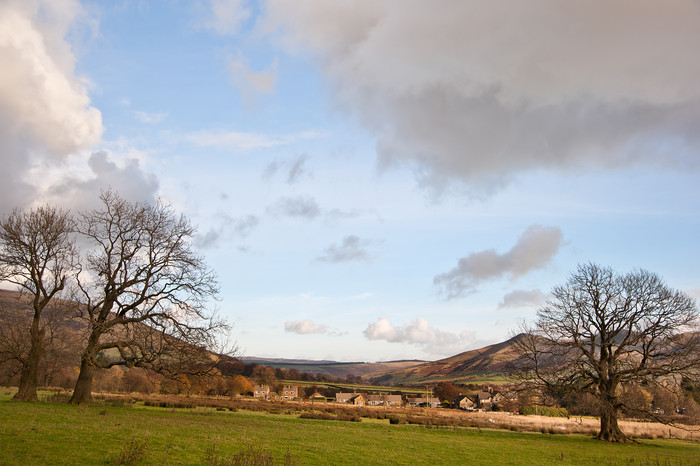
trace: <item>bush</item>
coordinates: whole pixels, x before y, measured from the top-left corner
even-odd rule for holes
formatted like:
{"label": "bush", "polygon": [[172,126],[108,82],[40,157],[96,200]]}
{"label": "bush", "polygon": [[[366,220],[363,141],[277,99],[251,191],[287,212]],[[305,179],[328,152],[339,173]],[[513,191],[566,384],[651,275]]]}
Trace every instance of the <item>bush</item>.
{"label": "bush", "polygon": [[566,408],[561,408],[542,406],[535,406],[529,405],[524,407],[521,411],[521,415],[537,415],[553,417],[569,417],[569,414]]}
{"label": "bush", "polygon": [[144,458],[146,452],[147,444],[146,440],[141,440],[133,438],[126,445],[125,444],[115,459],[109,463],[120,466],[123,465],[131,465],[140,463]]}
{"label": "bush", "polygon": [[[256,447],[252,445],[248,445],[241,451],[229,457],[220,455],[217,451],[215,443],[208,447],[203,459],[202,464],[209,466],[266,466],[274,464],[274,458],[272,454],[261,447]],[[284,466],[290,466],[296,463],[291,452],[287,451],[284,457]]]}
{"label": "bush", "polygon": [[323,413],[305,412],[300,415],[299,418],[304,419],[332,420],[342,421],[359,422],[362,420],[359,416],[347,414],[338,414],[335,416],[327,413]]}

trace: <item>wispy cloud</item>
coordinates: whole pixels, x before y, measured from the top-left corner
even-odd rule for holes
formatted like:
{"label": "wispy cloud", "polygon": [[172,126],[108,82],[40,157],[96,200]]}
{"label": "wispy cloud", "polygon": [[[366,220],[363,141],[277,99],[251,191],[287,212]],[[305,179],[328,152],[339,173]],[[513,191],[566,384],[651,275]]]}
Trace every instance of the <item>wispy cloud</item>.
{"label": "wispy cloud", "polygon": [[315,131],[305,131],[279,136],[270,135],[253,132],[245,132],[218,130],[202,130],[185,134],[186,139],[195,144],[204,147],[212,147],[249,149],[268,148],[277,146],[293,144],[300,141],[319,138],[324,136],[323,133]]}
{"label": "wispy cloud", "polygon": [[434,276],[434,283],[448,299],[458,297],[474,290],[477,284],[485,280],[493,279],[508,275],[512,278],[516,278],[534,270],[544,267],[557,253],[562,245],[563,235],[559,227],[546,227],[538,225],[534,225],[525,230],[517,242],[508,252],[500,254],[493,249],[486,250],[470,254],[466,257],[459,259],[457,266],[450,271]]}
{"label": "wispy cloud", "polygon": [[320,216],[322,212],[320,207],[316,201],[310,197],[298,197],[292,198],[286,197],[278,200],[274,205],[270,206],[267,210],[270,214],[295,218],[302,218],[312,220]]}
{"label": "wispy cloud", "polygon": [[311,334],[326,334],[336,336],[342,335],[346,333],[335,329],[332,329],[324,325],[318,325],[311,320],[290,321],[285,321],[285,332],[304,335]]}
{"label": "wispy cloud", "polygon": [[275,60],[267,70],[255,71],[251,69],[247,59],[239,53],[237,58],[229,57],[228,66],[231,84],[239,90],[247,104],[253,104],[255,97],[259,94],[269,94],[275,91],[275,84],[277,77],[277,61]]}
{"label": "wispy cloud", "polygon": [[168,116],[167,113],[152,113],[140,111],[135,111],[134,116],[137,120],[143,123],[150,124],[155,124],[160,122]]}
{"label": "wispy cloud", "polygon": [[272,178],[277,172],[284,170],[285,174],[286,182],[291,185],[296,183],[303,178],[312,177],[312,172],[309,170],[307,162],[310,157],[307,153],[303,153],[289,160],[271,162],[265,169],[263,173],[263,179],[268,180]]}
{"label": "wispy cloud", "polygon": [[251,16],[250,0],[210,0],[210,10],[205,13],[205,18],[199,21],[199,26],[211,29],[221,35],[234,35],[240,32],[241,27]]}
{"label": "wispy cloud", "polygon": [[[204,233],[197,236],[195,240],[197,246],[201,248],[211,248],[219,246],[222,241],[230,240],[234,236],[241,238],[247,238],[260,222],[259,217],[252,215],[248,215],[240,217],[232,217],[223,213],[218,215],[218,221],[216,225],[210,228]],[[242,252],[247,252],[244,247]]]}
{"label": "wispy cloud", "polygon": [[350,235],[343,238],[341,244],[333,244],[327,248],[317,257],[316,261],[331,263],[354,262],[370,262],[372,258],[367,248],[373,242],[370,240],[362,239],[354,235]]}

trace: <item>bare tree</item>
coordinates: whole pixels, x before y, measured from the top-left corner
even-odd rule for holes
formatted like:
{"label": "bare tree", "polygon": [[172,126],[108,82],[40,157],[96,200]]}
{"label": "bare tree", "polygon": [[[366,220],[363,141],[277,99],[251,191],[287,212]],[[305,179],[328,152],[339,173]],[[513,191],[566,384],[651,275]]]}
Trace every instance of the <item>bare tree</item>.
{"label": "bare tree", "polygon": [[618,414],[625,405],[621,387],[642,384],[646,386],[676,384],[682,376],[696,377],[700,367],[700,334],[697,327],[698,311],[695,301],[683,293],[668,287],[657,275],[641,270],[624,275],[615,274],[611,269],[592,264],[580,265],[564,285],[555,287],[552,292],[553,297],[538,311],[536,323],[515,340],[521,356],[514,364],[515,373],[523,387],[539,387],[543,394],[564,397],[573,393],[593,395],[597,401],[601,424],[598,438],[609,442],[624,442],[629,440],[618,426]]}
{"label": "bare tree", "polygon": [[96,369],[121,365],[142,367],[172,374],[183,370],[183,363],[194,371],[214,366],[216,362],[207,349],[212,348],[219,333],[228,327],[206,308],[208,300],[216,295],[218,287],[215,275],[192,249],[190,242],[195,231],[186,218],[176,215],[170,207],[159,202],[155,205],[129,202],[109,190],[100,196],[103,205],[101,209],[81,214],[77,226],[79,233],[89,241],[91,250],[84,257],[83,271],[76,280],[82,315],[87,321],[89,333],[81,359],[80,372],[70,403],[83,403],[91,399],[93,377]]}
{"label": "bare tree", "polygon": [[44,310],[66,286],[66,278],[75,268],[76,251],[72,235],[74,223],[68,212],[47,206],[43,206],[27,211],[16,209],[7,217],[0,222],[0,279],[18,286],[22,292],[27,293],[31,298],[33,314],[28,327],[24,327],[29,337],[29,343],[19,359],[21,370],[19,389],[13,399],[17,400],[36,401],[38,370],[40,362],[45,353],[47,330],[54,331],[55,327],[48,325],[57,321],[43,319]]}

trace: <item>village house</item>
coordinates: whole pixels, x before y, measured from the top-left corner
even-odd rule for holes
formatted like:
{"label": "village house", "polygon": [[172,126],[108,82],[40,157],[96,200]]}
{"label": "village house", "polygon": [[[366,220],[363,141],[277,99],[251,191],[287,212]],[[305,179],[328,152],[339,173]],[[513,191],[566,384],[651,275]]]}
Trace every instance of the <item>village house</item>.
{"label": "village house", "polygon": [[440,398],[422,396],[424,397],[407,397],[407,404],[410,406],[419,407],[423,406],[436,408],[441,407],[441,403],[439,399]]}
{"label": "village house", "polygon": [[403,402],[401,395],[395,395],[381,394],[379,395],[368,395],[367,400],[367,405],[372,406],[402,406]]}
{"label": "village house", "polygon": [[292,400],[298,398],[299,398],[299,387],[295,385],[286,384],[288,385],[284,385],[281,394],[282,399],[287,400]]}
{"label": "village house", "polygon": [[321,394],[317,391],[315,391],[309,398],[312,402],[317,401],[323,401],[323,402],[327,401],[326,397]]}
{"label": "village house", "polygon": [[477,404],[480,409],[485,410],[489,410],[493,407],[493,402],[492,393],[487,391],[478,391],[477,394]]}
{"label": "village house", "polygon": [[270,389],[269,385],[255,385],[254,388],[254,398],[269,399],[270,397]]}
{"label": "village house", "polygon": [[351,404],[359,406],[364,406],[366,403],[366,399],[363,394],[353,393],[344,393],[340,392],[336,394],[336,402],[340,403],[344,403]]}
{"label": "village house", "polygon": [[476,404],[473,400],[466,396],[461,395],[454,399],[453,406],[458,409],[469,410],[473,410],[476,408]]}

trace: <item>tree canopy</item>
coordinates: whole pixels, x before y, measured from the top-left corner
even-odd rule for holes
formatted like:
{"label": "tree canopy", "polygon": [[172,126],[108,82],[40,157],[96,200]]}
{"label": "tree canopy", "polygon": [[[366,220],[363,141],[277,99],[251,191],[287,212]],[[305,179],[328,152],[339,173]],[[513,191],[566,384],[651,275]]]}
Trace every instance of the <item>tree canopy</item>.
{"label": "tree canopy", "polygon": [[83,259],[83,269],[76,279],[81,312],[88,325],[89,335],[82,355],[80,373],[70,403],[82,403],[90,398],[93,375],[96,369],[121,365],[145,367],[168,373],[182,373],[185,364],[193,371],[213,369],[216,362],[206,350],[214,345],[216,336],[228,328],[207,306],[208,300],[216,295],[218,287],[215,275],[190,245],[195,229],[185,217],[176,215],[170,207],[160,202],[155,205],[129,202],[109,190],[101,195],[102,208],[79,215],[77,230],[89,245]]}
{"label": "tree canopy", "polygon": [[597,399],[601,425],[599,439],[623,443],[627,438],[618,426],[618,416],[625,403],[621,394],[622,388],[642,384],[667,388],[678,385],[682,376],[696,378],[700,369],[700,334],[698,330],[698,310],[694,300],[682,292],[668,287],[658,275],[641,269],[622,275],[593,263],[579,266],[566,283],[553,289],[551,299],[538,311],[536,322],[517,339],[517,347],[521,355],[513,367],[522,387],[538,387],[542,393],[560,397],[570,393],[589,393]]}

